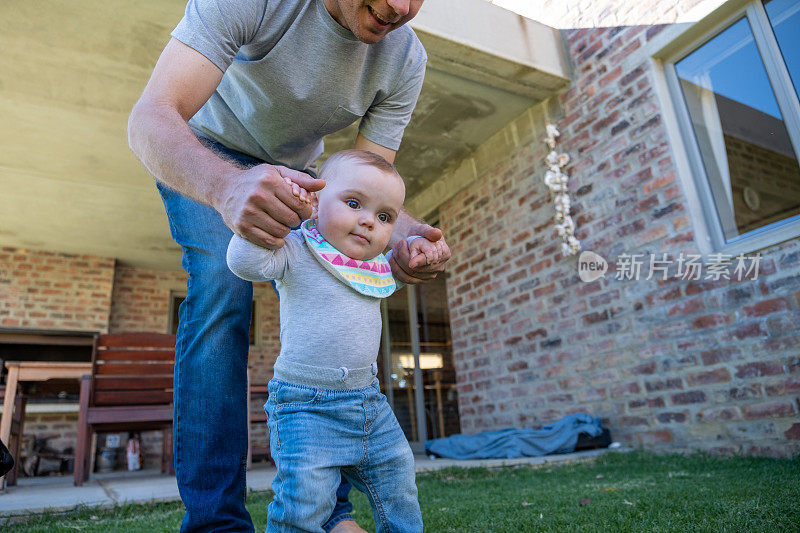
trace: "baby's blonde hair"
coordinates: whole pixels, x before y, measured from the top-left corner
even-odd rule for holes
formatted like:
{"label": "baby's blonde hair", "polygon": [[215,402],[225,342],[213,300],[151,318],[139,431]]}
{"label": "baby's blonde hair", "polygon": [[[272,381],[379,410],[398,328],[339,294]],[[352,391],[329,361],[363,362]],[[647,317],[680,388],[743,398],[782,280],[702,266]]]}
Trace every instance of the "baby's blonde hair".
{"label": "baby's blonde hair", "polygon": [[402,180],[394,165],[378,154],[369,151],[357,149],[347,149],[332,154],[324,163],[320,169],[318,178],[327,180],[331,179],[328,175],[335,172],[342,163],[347,162],[353,162],[372,167],[385,173],[393,174]]}

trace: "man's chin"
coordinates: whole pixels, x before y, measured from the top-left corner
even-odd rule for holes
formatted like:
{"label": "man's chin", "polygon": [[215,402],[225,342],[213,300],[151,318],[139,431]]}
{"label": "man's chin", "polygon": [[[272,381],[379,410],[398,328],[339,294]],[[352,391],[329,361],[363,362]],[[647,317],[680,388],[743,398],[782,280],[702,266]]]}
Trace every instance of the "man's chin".
{"label": "man's chin", "polygon": [[368,31],[361,31],[355,35],[358,40],[366,44],[376,44],[382,40],[389,32],[386,32],[378,34]]}

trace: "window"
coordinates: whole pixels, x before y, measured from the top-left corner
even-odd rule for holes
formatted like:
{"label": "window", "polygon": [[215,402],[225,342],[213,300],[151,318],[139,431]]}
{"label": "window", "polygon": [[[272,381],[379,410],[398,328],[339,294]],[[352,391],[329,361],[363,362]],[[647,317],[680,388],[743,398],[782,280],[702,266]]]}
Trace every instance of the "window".
{"label": "window", "polygon": [[[170,331],[173,335],[177,333],[179,320],[179,307],[184,300],[186,295],[172,294],[171,299],[170,322]],[[257,344],[256,328],[255,326],[258,322],[256,301],[252,301],[251,319],[249,329],[249,343],[251,347]]]}
{"label": "window", "polygon": [[667,79],[676,109],[694,180],[712,246],[717,251],[728,253],[750,252],[800,235],[800,107],[797,88],[800,84],[800,3],[796,0],[730,1],[740,7],[731,13],[710,33],[703,35],[665,60]]}

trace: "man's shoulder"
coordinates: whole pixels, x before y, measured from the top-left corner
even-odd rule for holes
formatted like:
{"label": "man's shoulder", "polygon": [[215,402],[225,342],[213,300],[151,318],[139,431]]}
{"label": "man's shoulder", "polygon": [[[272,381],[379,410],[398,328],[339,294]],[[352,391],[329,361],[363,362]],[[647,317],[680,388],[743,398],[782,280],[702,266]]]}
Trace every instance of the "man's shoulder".
{"label": "man's shoulder", "polygon": [[406,56],[415,58],[423,62],[427,60],[427,54],[424,47],[413,29],[407,23],[399,28],[389,33],[380,43],[381,47],[387,50],[404,50]]}

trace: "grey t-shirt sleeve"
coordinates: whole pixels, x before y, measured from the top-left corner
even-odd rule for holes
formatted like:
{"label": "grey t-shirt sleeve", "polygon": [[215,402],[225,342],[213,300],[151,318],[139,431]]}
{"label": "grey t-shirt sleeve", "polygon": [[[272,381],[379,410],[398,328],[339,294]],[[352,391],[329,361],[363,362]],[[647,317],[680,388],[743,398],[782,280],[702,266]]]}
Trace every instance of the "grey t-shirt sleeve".
{"label": "grey t-shirt sleeve", "polygon": [[285,239],[285,245],[277,250],[269,250],[256,245],[237,235],[232,237],[227,250],[227,263],[229,268],[234,274],[243,279],[254,282],[283,279],[288,275],[290,262],[297,254],[297,249],[302,243],[295,232],[291,232]]}
{"label": "grey t-shirt sleeve", "polygon": [[264,19],[267,0],[189,0],[183,17],[171,35],[202,54],[224,72],[230,66],[240,47],[253,39]]}
{"label": "grey t-shirt sleeve", "polygon": [[414,62],[407,67],[403,77],[394,92],[378,103],[370,107],[360,123],[359,130],[367,139],[380,145],[396,151],[400,146],[404,131],[409,122],[422,87],[426,68],[427,57],[420,45],[420,55],[408,59]]}

